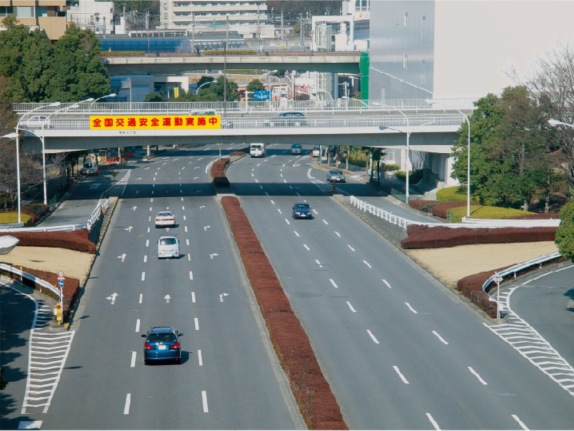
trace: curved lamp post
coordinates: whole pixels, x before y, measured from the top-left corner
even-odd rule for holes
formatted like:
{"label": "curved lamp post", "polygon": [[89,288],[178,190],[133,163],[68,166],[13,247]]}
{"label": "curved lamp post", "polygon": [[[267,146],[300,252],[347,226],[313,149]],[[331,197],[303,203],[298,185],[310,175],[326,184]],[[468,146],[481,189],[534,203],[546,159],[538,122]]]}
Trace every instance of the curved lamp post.
{"label": "curved lamp post", "polygon": [[453,109],[460,113],[464,118],[467,123],[468,127],[467,140],[467,214],[467,218],[470,218],[470,178],[471,168],[470,161],[471,153],[470,155],[471,135],[470,122],[468,116],[461,111],[457,108],[441,103],[428,99],[424,101],[430,105],[440,105],[448,108]]}

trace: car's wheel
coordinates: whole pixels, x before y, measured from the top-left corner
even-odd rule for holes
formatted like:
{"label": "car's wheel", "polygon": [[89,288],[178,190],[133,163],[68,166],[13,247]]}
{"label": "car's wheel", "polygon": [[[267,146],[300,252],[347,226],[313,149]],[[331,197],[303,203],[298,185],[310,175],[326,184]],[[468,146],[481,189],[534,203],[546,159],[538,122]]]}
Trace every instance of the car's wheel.
{"label": "car's wheel", "polygon": [[149,361],[146,359],[144,359],[144,365],[149,365]]}
{"label": "car's wheel", "polygon": [[179,365],[181,364],[181,358],[177,358],[179,359],[175,359],[175,363]]}

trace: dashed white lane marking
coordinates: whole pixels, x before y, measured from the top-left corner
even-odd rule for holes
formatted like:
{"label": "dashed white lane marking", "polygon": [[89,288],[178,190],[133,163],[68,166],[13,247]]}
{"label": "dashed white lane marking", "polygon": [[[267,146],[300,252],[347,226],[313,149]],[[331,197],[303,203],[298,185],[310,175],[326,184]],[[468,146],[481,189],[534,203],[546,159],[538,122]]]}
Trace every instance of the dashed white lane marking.
{"label": "dashed white lane marking", "polygon": [[199,323],[198,318],[194,318],[194,322],[195,330],[197,330],[198,332],[199,328]]}
{"label": "dashed white lane marking", "polygon": [[193,303],[197,302],[196,301],[195,292],[191,292],[192,302]]}
{"label": "dashed white lane marking", "polygon": [[191,271],[189,271],[189,279],[192,280],[193,280],[193,272]]}
{"label": "dashed white lane marking", "polygon": [[328,225],[329,223],[325,220],[324,219],[322,220],[324,224]]}
{"label": "dashed white lane marking", "polygon": [[286,222],[289,226],[290,224],[290,223],[288,219],[285,219]]}
{"label": "dashed white lane marking", "polygon": [[146,247],[149,247],[149,239],[147,239],[146,242]]}
{"label": "dashed white lane marking", "polygon": [[329,280],[333,286],[334,288],[338,288],[338,286],[333,279],[329,279]]}
{"label": "dashed white lane marking", "polygon": [[281,209],[277,208],[277,209],[280,215],[281,213],[282,215]]}
{"label": "dashed white lane marking", "polygon": [[136,361],[137,353],[136,351],[132,351],[131,365],[129,365],[133,368],[135,367]]}
{"label": "dashed white lane marking", "polygon": [[414,308],[407,302],[405,302],[405,303],[410,310],[415,314],[418,314],[416,310],[414,310]]}
{"label": "dashed white lane marking", "polygon": [[353,307],[349,301],[346,302],[350,309],[353,313],[356,313],[356,311]]}
{"label": "dashed white lane marking", "polygon": [[363,260],[363,264],[364,262],[365,264],[366,265],[370,268],[372,269],[372,266],[365,260]]}
{"label": "dashed white lane marking", "polygon": [[443,344],[448,345],[448,342],[443,339],[437,332],[433,330],[432,332]]}
{"label": "dashed white lane marking", "polygon": [[315,261],[318,266],[321,267],[322,267],[322,265],[319,260],[316,259]]}
{"label": "dashed white lane marking", "polygon": [[206,391],[202,391],[202,397],[203,411],[206,413],[208,413],[208,407]]}
{"label": "dashed white lane marking", "polygon": [[131,395],[129,392],[126,397],[126,399],[124,409],[124,415],[128,415],[129,413],[131,401]]}
{"label": "dashed white lane marking", "polygon": [[310,248],[305,244],[303,244],[304,248],[308,251],[310,251]]}
{"label": "dashed white lane marking", "polygon": [[145,272],[142,272],[141,281],[145,281]]}
{"label": "dashed white lane marking", "polygon": [[190,244],[189,239],[186,239],[186,245],[189,246]]}
{"label": "dashed white lane marking", "polygon": [[348,244],[349,249],[354,252],[356,251],[352,246]]}
{"label": "dashed white lane marking", "polygon": [[476,376],[480,383],[484,384],[482,385],[487,385],[487,384],[481,377],[473,368],[469,366],[468,368],[471,373]]}
{"label": "dashed white lane marking", "polygon": [[184,229],[187,234],[188,231],[188,227],[186,226],[184,226]]}
{"label": "dashed white lane marking", "polygon": [[139,304],[142,304],[143,298],[143,294],[140,294],[139,299]]}
{"label": "dashed white lane marking", "polygon": [[341,237],[340,233],[336,231],[334,233],[339,237]]}
{"label": "dashed white lane marking", "polygon": [[408,380],[403,376],[405,375],[402,374],[397,366],[393,366],[393,368],[395,371],[399,376],[403,382],[403,383],[408,384],[409,384]]}
{"label": "dashed white lane marking", "polygon": [[390,284],[384,279],[382,279],[382,281],[388,288],[392,288]]}
{"label": "dashed white lane marking", "polygon": [[274,206],[275,204],[274,200],[271,200],[271,202]]}
{"label": "dashed white lane marking", "polygon": [[519,425],[523,430],[529,430],[529,428],[520,420],[518,416],[513,414],[512,416],[513,418]]}
{"label": "dashed white lane marking", "polygon": [[431,415],[430,413],[426,413],[426,415],[431,423],[435,429],[436,430],[440,430],[440,428],[438,424]]}
{"label": "dashed white lane marking", "polygon": [[371,338],[376,344],[380,344],[378,340],[376,338],[369,329],[368,331],[367,329],[367,332]]}
{"label": "dashed white lane marking", "polygon": [[316,214],[314,215],[316,215],[320,214],[314,209],[311,210]]}
{"label": "dashed white lane marking", "polygon": [[135,331],[136,333],[140,331],[140,319],[137,319],[136,324]]}
{"label": "dashed white lane marking", "polygon": [[571,395],[574,396],[574,369],[550,344],[550,343],[525,321],[512,311],[509,305],[510,295],[520,286],[516,286],[506,291],[500,293],[501,308],[508,311],[506,318],[508,323],[490,326],[484,323],[485,326],[509,344],[525,358],[556,382]]}
{"label": "dashed white lane marking", "polygon": [[203,366],[202,354],[201,350],[199,350],[197,351],[198,359],[199,366]]}
{"label": "dashed white lane marking", "polygon": [[293,231],[296,236],[299,237],[300,237],[300,236],[297,231]]}

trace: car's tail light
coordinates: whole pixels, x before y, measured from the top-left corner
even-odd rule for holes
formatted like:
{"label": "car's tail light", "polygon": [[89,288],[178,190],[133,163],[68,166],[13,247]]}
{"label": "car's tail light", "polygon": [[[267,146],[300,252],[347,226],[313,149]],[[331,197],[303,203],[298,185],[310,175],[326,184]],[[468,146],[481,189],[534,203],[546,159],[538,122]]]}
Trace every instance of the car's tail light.
{"label": "car's tail light", "polygon": [[154,350],[154,346],[148,343],[145,343],[144,348],[144,350]]}
{"label": "car's tail light", "polygon": [[170,348],[170,349],[174,350],[176,349],[180,349],[180,343],[173,343]]}

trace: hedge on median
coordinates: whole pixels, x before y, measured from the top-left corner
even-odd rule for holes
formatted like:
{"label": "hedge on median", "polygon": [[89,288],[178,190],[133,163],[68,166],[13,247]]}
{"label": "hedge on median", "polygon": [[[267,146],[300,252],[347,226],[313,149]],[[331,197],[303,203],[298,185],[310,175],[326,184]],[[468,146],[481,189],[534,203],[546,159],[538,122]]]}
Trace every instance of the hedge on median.
{"label": "hedge on median", "polygon": [[438,226],[431,227],[423,225],[410,225],[407,229],[408,237],[401,241],[401,245],[403,249],[418,249],[450,247],[471,244],[513,243],[524,242],[549,241],[554,241],[557,228],[552,227],[508,228],[494,228],[490,229],[484,228],[479,229],[463,228],[454,228]]}
{"label": "hedge on median", "polygon": [[457,287],[459,291],[476,305],[482,309],[486,314],[492,318],[496,318],[497,310],[496,302],[490,300],[489,295],[483,291],[482,286],[487,280],[497,272],[499,272],[514,265],[512,265],[505,267],[474,274],[460,279],[457,283]]}
{"label": "hedge on median", "polygon": [[228,187],[230,184],[228,179],[225,173],[225,170],[230,161],[230,158],[223,158],[214,162],[211,169],[211,174],[212,180],[214,185],[219,186]]}
{"label": "hedge on median", "polygon": [[309,340],[299,320],[291,308],[289,301],[252,227],[237,198],[233,196],[224,196],[221,202],[241,256],[245,269],[267,327],[273,347],[286,374],[303,418],[309,429],[324,429],[343,430],[348,428],[342,417],[337,401],[322,373]]}
{"label": "hedge on median", "polygon": [[20,239],[19,246],[48,247],[54,247],[96,254],[96,245],[89,240],[89,232],[85,229],[68,232],[62,232],[58,231],[50,232],[18,232],[0,233],[0,236],[9,235]]}

